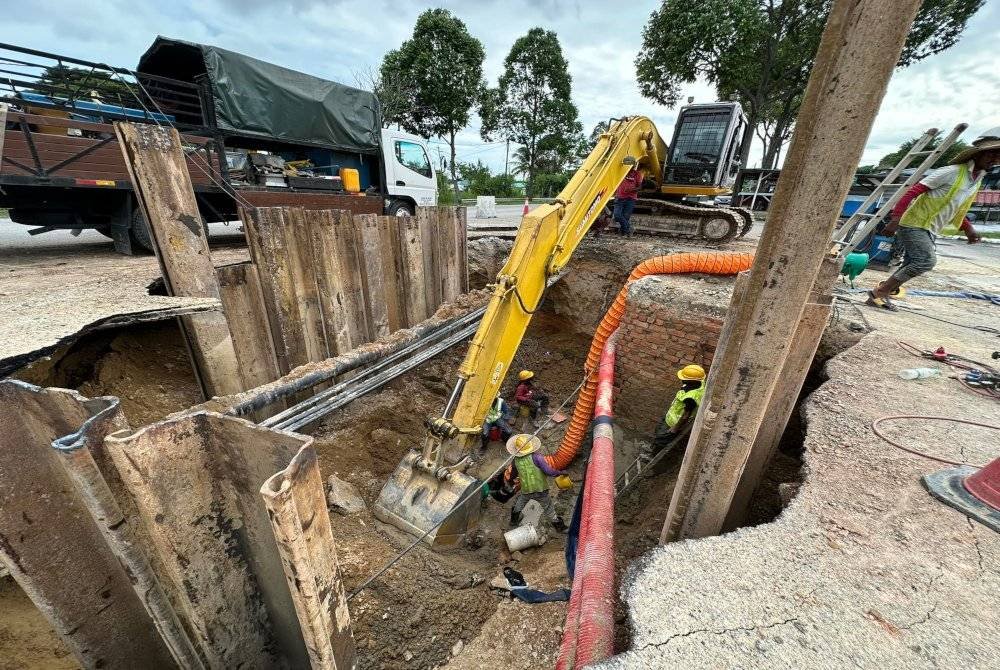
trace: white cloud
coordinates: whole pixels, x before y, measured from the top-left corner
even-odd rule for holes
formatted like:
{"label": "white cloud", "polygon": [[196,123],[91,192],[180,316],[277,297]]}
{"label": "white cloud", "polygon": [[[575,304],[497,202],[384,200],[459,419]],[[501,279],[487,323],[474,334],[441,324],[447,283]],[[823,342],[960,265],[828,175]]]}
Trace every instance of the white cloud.
{"label": "white cloud", "polygon": [[[608,4],[594,0],[444,0],[436,5],[424,5],[402,0],[368,0],[361,3],[336,0],[176,0],[172,4],[150,0],[106,0],[84,5],[67,0],[34,0],[32,3],[10,3],[0,24],[0,41],[131,68],[157,34],[219,45],[292,68],[353,84],[355,71],[378,64],[386,51],[396,47],[409,36],[416,16],[428,6],[445,6],[461,18],[486,47],[485,74],[492,85],[499,76],[503,60],[515,39],[537,25],[558,33],[573,79],[573,97],[586,133],[603,118],[644,113],[669,137],[677,113],[640,97],[634,77],[634,57],[641,44],[641,29],[658,2]],[[899,143],[933,125],[947,130],[961,121],[970,123],[967,140],[981,130],[1000,124],[1000,73],[996,69],[996,45],[1000,42],[1000,2],[989,2],[971,22],[965,35],[956,48],[894,74],[864,156],[867,163],[894,149]],[[478,119],[458,137],[458,157],[463,160],[481,159],[495,169],[503,169],[505,145],[484,145],[478,135]],[[698,81],[682,93],[702,102],[714,99],[713,87]],[[759,148],[755,148],[750,161],[759,160]]]}

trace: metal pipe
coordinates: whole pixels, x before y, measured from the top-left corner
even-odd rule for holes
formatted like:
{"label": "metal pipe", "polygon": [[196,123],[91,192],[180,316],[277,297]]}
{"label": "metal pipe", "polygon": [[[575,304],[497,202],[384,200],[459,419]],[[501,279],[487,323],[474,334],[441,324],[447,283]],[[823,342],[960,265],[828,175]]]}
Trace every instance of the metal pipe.
{"label": "metal pipe", "polygon": [[425,345],[427,341],[441,334],[450,332],[480,318],[485,311],[485,306],[462,316],[442,324],[421,324],[411,329],[412,337],[378,349],[356,350],[327,361],[328,367],[308,373],[293,379],[283,379],[232,397],[238,400],[223,413],[233,416],[244,416],[264,408],[276,402],[363,366],[398,354],[409,353]]}

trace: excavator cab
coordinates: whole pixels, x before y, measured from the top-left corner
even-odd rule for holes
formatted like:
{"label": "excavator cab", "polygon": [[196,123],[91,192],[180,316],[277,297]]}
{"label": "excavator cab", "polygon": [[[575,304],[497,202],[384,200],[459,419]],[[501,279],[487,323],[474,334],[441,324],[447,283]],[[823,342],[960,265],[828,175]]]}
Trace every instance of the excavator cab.
{"label": "excavator cab", "polygon": [[741,160],[740,150],[745,134],[748,130],[747,119],[740,105],[734,102],[686,105],[680,109],[665,163],[662,193],[690,196],[714,196],[730,192],[738,176]]}

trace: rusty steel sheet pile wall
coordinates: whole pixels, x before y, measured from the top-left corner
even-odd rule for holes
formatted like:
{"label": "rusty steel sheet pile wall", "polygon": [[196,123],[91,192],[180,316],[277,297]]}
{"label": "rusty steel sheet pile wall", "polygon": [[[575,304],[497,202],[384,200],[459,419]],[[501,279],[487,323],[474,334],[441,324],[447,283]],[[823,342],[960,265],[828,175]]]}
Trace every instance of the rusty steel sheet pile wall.
{"label": "rusty steel sheet pile wall", "polygon": [[290,206],[241,210],[252,258],[260,283],[262,301],[275,351],[277,369],[284,375],[297,367],[346,353],[354,348],[425,320],[444,302],[451,302],[468,290],[465,208],[439,207],[418,208],[416,217],[352,215],[346,210],[301,209]]}
{"label": "rusty steel sheet pile wall", "polygon": [[104,441],[138,512],[138,520],[153,562],[176,605],[177,611],[209,667],[304,667],[309,664],[291,596],[286,587],[282,564],[260,488],[276,472],[284,470],[301,447],[311,444],[311,438],[261,428],[247,421],[203,411],[167,419],[130,434],[115,434]]}
{"label": "rusty steel sheet pile wall", "polygon": [[267,508],[284,568],[287,585],[293,600],[305,643],[313,668],[345,669],[356,667],[356,653],[345,591],[340,576],[340,570],[317,456],[312,446],[303,446],[285,470],[274,475],[262,486],[260,492]]}
{"label": "rusty steel sheet pile wall", "polygon": [[[69,455],[70,460],[84,461],[75,465],[52,446],[54,441],[70,435],[69,443],[99,444],[106,432],[127,427],[116,398],[87,399],[76,392],[62,389],[45,389],[14,380],[0,382],[0,556],[24,591],[51,624],[84,668],[174,668],[173,659],[125,568],[105,540],[89,509],[92,504],[77,483],[88,480],[87,470],[105,459],[98,453]],[[114,503],[102,495],[106,508],[114,514]],[[132,575],[142,581],[149,575]]]}

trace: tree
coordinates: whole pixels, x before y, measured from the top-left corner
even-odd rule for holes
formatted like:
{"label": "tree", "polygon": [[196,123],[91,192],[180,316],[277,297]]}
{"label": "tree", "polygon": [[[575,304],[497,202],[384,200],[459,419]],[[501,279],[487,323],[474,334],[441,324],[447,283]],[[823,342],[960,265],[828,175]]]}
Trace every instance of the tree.
{"label": "tree", "polygon": [[[895,166],[903,156],[907,154],[920,138],[919,136],[903,142],[897,150],[884,156],[878,163],[878,168],[891,168]],[[932,166],[932,168],[938,168],[949,164],[957,154],[970,146],[960,139],[947,148]],[[932,150],[937,148],[941,141],[940,135],[930,141],[924,150]],[[912,165],[919,164],[919,160]]]}
{"label": "tree", "polygon": [[481,135],[486,142],[497,136],[521,145],[515,152],[515,167],[525,175],[529,190],[541,163],[561,170],[576,159],[582,139],[582,126],[578,120],[578,110],[571,100],[571,77],[556,34],[541,28],[534,28],[516,40],[504,62],[504,70],[498,81],[498,86],[484,94],[480,108],[482,122]]}
{"label": "tree", "polygon": [[426,136],[442,137],[449,145],[452,186],[457,197],[458,192],[455,141],[456,134],[468,124],[471,111],[478,101],[484,85],[482,70],[485,53],[482,43],[471,35],[462,21],[443,8],[424,11],[417,19],[412,36],[397,49],[386,53],[380,68],[379,81],[387,88],[392,81],[394,90],[399,93],[398,110],[392,110],[391,122],[397,122],[407,131]]}
{"label": "tree", "polygon": [[466,190],[471,196],[486,195],[492,195],[498,197],[512,197],[517,195],[517,190],[514,185],[514,175],[504,174],[494,175],[488,166],[479,161],[475,163],[458,163],[458,170],[462,180],[467,183]]}
{"label": "tree", "polygon": [[[790,137],[832,0],[701,0],[698,4],[682,0],[665,0],[652,14],[643,31],[643,46],[635,61],[641,94],[671,108],[678,102],[682,86],[703,76],[716,86],[720,99],[739,101],[746,111],[751,125],[765,141],[764,168],[771,168],[782,144]],[[985,0],[924,0],[898,63],[902,68],[956,44],[968,21]],[[745,166],[751,137],[749,133],[741,148]]]}
{"label": "tree", "polygon": [[[76,99],[80,97],[89,99],[95,97],[106,102],[120,104],[126,106],[134,106],[136,101],[132,91],[138,92],[137,86],[133,83],[128,86],[110,71],[73,67],[61,64],[45,67],[37,81],[46,87],[41,92],[50,96]],[[131,92],[129,86],[133,87]]]}
{"label": "tree", "polygon": [[394,125],[402,125],[402,118],[409,105],[409,93],[407,83],[398,67],[391,63],[383,76],[382,69],[367,67],[354,72],[355,83],[359,88],[373,92],[378,99],[380,104],[383,128],[388,128]]}

